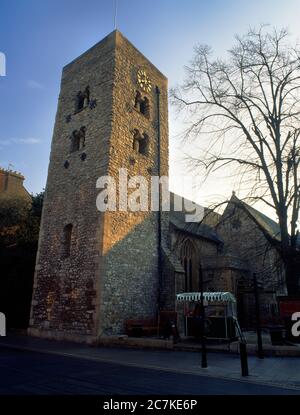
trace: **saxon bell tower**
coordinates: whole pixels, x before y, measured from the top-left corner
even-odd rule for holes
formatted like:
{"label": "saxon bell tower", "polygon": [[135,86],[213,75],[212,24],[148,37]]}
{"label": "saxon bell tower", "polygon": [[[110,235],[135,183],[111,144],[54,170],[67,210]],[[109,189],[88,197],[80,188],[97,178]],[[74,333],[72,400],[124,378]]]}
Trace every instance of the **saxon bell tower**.
{"label": "saxon bell tower", "polygon": [[[63,69],[60,94],[53,136],[36,266],[29,333],[36,336],[90,342],[95,342],[100,335],[122,333],[126,319],[153,316],[157,313],[160,287],[160,243],[165,230],[166,216],[160,212],[120,210],[101,212],[95,207],[99,189],[95,188],[99,177],[110,176],[118,183],[120,169],[126,169],[129,179],[134,176],[144,176],[150,185],[151,176],[168,176],[168,125],[167,78],[148,60],[118,31],[114,31]],[[115,190],[119,197],[119,185]]]}

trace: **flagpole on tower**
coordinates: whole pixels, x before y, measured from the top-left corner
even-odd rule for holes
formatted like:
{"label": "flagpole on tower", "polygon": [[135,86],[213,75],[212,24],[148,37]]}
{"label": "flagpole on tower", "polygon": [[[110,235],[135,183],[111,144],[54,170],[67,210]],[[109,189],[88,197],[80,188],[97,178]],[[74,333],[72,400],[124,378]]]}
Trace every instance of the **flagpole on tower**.
{"label": "flagpole on tower", "polygon": [[117,1],[119,0],[114,0],[114,30],[118,29],[117,28],[117,4],[118,6]]}

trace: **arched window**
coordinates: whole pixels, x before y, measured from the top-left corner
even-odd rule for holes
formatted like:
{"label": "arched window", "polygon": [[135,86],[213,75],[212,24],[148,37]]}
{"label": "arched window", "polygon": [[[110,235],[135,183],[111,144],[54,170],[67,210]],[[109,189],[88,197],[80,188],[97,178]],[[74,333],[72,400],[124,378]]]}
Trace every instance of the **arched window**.
{"label": "arched window", "polygon": [[140,104],[140,111],[145,117],[149,118],[150,116],[150,110],[149,101],[147,97],[145,97],[143,101]]}
{"label": "arched window", "polygon": [[140,105],[142,101],[142,97],[140,92],[138,91],[136,91],[135,102],[134,108],[135,107],[139,112],[140,110]]}
{"label": "arched window", "polygon": [[141,135],[138,129],[136,129],[134,130],[133,139],[133,148],[138,154],[139,150],[139,144],[141,137]]}
{"label": "arched window", "polygon": [[74,152],[80,150],[82,150],[85,146],[85,141],[86,127],[84,126],[79,129],[81,130],[74,130],[71,137],[71,141],[70,152]]}
{"label": "arched window", "polygon": [[72,238],[73,226],[72,224],[69,224],[64,227],[63,234],[62,253],[62,257],[65,258],[69,257],[70,255]]}
{"label": "arched window", "polygon": [[149,118],[150,116],[150,106],[149,99],[146,97],[143,98],[140,92],[141,91],[136,91],[135,102],[134,106],[137,110],[138,111],[146,117]]}
{"label": "arched window", "polygon": [[71,137],[71,141],[70,152],[74,152],[79,150],[80,142],[80,137],[79,132],[78,130],[74,130]]}
{"label": "arched window", "polygon": [[87,127],[83,126],[80,128],[79,135],[79,150],[82,150],[85,146],[85,142],[86,128]]}
{"label": "arched window", "polygon": [[181,250],[181,260],[184,267],[185,273],[185,286],[184,288],[186,292],[192,291],[196,291],[199,289],[195,285],[193,276],[195,272],[194,265],[195,257],[194,248],[192,244],[189,240],[185,240],[183,244]]}
{"label": "arched window", "polygon": [[144,133],[141,140],[140,139],[139,152],[140,154],[147,155],[148,149],[148,135],[145,133]]}
{"label": "arched window", "polygon": [[75,112],[79,112],[80,111],[89,105],[90,99],[90,93],[89,86],[87,86],[83,92],[81,91],[79,91],[76,97],[76,103]]}
{"label": "arched window", "polygon": [[84,107],[84,93],[81,91],[79,91],[76,98],[76,106],[75,111],[81,111]]}
{"label": "arched window", "polygon": [[134,130],[133,141],[133,148],[136,152],[140,154],[147,155],[148,151],[148,146],[149,138],[147,134],[146,133],[142,134],[140,133],[138,129],[136,129]]}

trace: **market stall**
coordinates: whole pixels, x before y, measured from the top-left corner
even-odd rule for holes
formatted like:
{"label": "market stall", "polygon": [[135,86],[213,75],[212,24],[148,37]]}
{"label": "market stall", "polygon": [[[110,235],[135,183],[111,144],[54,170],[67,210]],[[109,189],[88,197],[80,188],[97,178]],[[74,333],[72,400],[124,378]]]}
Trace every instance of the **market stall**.
{"label": "market stall", "polygon": [[[242,336],[242,334],[238,322],[236,312],[236,300],[233,294],[229,292],[203,292],[203,302],[205,309],[205,334],[207,338],[232,341]],[[201,292],[189,292],[187,293],[180,293],[176,295],[176,310],[181,302],[183,305],[184,331],[186,336],[200,337],[201,321],[202,316],[200,304],[201,304]]]}

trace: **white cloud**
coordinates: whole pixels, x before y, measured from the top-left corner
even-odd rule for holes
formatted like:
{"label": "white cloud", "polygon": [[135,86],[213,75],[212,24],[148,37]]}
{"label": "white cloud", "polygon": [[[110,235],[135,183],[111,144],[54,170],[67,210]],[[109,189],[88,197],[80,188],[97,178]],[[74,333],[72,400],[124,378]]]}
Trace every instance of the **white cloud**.
{"label": "white cloud", "polygon": [[15,139],[11,140],[15,143],[19,143],[31,145],[38,144],[42,141],[41,140],[36,138],[30,137],[29,138],[25,138]]}
{"label": "white cloud", "polygon": [[31,137],[27,137],[29,138],[13,138],[4,140],[0,140],[0,146],[8,146],[14,144],[18,144],[33,145],[41,143],[41,140],[37,138]]}
{"label": "white cloud", "polygon": [[27,82],[27,86],[32,89],[40,89],[40,90],[45,88],[44,85],[34,80],[28,80]]}

